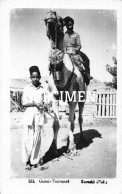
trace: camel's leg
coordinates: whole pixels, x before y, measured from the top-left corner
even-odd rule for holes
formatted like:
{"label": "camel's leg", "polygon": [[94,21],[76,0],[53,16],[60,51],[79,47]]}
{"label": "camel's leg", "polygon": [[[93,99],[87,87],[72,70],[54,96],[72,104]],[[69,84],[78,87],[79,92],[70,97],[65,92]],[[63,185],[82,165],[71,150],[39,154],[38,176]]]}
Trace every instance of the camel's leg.
{"label": "camel's leg", "polygon": [[79,118],[78,118],[80,129],[80,138],[83,139],[84,139],[82,131],[83,115],[82,117],[84,107],[84,103],[80,102],[78,103],[79,109]]}
{"label": "camel's leg", "polygon": [[53,147],[53,151],[56,155],[57,153],[57,142],[58,132],[60,127],[59,122],[59,117],[58,113],[59,105],[58,107],[59,102],[57,101],[58,102],[54,102],[53,105],[54,114],[53,129],[54,135],[53,140],[53,144],[52,142]]}
{"label": "camel's leg", "polygon": [[75,112],[76,104],[78,103],[74,102],[70,102],[72,103],[69,103],[69,116],[68,125],[68,129],[69,143],[69,148],[68,149],[70,150],[74,148],[75,146],[73,133],[74,131],[74,124]]}
{"label": "camel's leg", "polygon": [[53,127],[54,135],[53,142],[55,142],[55,145],[57,149],[57,140],[59,128],[59,120],[57,115],[54,111],[54,116]]}

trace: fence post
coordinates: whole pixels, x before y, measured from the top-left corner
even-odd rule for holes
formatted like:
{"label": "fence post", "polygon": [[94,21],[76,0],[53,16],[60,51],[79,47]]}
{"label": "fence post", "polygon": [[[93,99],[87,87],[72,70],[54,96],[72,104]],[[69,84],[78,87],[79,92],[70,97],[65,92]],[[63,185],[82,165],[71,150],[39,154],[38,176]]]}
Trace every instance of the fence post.
{"label": "fence post", "polygon": [[114,93],[113,96],[113,116],[116,116],[116,97]]}
{"label": "fence post", "polygon": [[103,99],[102,110],[102,116],[105,116],[105,94],[103,94],[103,98],[101,99]]}
{"label": "fence post", "polygon": [[109,94],[107,94],[106,99],[106,116],[109,116]]}
{"label": "fence post", "polygon": [[101,94],[99,94],[99,100],[98,104],[99,102],[98,108],[99,106],[99,109],[98,112],[99,110],[98,115],[101,116],[101,103],[102,97],[101,99]]}

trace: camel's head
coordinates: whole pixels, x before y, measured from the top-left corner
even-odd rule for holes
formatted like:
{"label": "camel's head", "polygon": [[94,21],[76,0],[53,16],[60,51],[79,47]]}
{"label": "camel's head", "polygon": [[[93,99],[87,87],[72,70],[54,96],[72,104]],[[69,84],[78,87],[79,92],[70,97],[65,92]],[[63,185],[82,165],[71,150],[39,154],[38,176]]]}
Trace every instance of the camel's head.
{"label": "camel's head", "polygon": [[46,29],[46,33],[49,39],[51,39],[55,44],[56,38],[57,40],[59,36],[63,34],[63,21],[62,17],[58,16],[55,11],[51,10],[47,12],[47,15],[45,19]]}

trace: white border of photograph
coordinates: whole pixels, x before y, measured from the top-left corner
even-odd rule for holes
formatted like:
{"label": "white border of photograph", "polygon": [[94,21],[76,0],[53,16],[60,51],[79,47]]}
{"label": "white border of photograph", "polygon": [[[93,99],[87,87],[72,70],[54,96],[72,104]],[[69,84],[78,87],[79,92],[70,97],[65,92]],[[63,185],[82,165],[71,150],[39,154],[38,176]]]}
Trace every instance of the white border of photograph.
{"label": "white border of photograph", "polygon": [[[37,194],[42,192],[47,193],[72,193],[76,192],[81,193],[97,193],[97,194],[101,193],[122,194],[122,148],[122,124],[121,120],[122,108],[122,95],[121,88],[122,77],[121,79],[122,71],[122,10],[122,1],[110,1],[102,1],[69,0],[63,0],[59,1],[55,0],[35,0],[25,1],[10,0],[6,1],[1,1],[0,4],[0,116],[1,114],[0,121],[1,124],[0,129],[0,172],[1,194],[10,194],[35,193]],[[69,184],[39,184],[38,181],[33,184],[28,183],[28,179],[10,179],[10,126],[10,64],[10,31],[9,27],[10,17],[9,13],[12,8],[49,8],[75,9],[113,9],[117,10],[117,60],[118,76],[117,105],[118,103],[117,110],[117,175],[116,179],[107,179],[107,184],[81,184],[78,179],[72,179]]]}

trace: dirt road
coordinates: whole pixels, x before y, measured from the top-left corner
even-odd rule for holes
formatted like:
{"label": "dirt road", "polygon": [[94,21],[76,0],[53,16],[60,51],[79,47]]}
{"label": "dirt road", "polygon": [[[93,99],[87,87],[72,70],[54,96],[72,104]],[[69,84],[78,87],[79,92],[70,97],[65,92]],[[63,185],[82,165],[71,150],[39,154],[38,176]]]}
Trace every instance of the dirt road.
{"label": "dirt road", "polygon": [[[40,167],[34,168],[30,171],[27,171],[23,168],[25,167],[21,160],[21,153],[22,131],[22,113],[15,114],[11,115],[11,177],[14,178],[75,178],[73,179],[80,178],[115,178],[116,176],[116,120],[105,120],[94,119],[91,117],[85,117],[83,125],[83,134],[87,141],[84,143],[80,142],[79,137],[79,131],[78,124],[76,118],[76,124],[74,134],[78,153],[79,154],[71,158],[68,158],[62,155],[57,159],[52,160],[45,163],[45,169]],[[53,132],[51,126],[52,119],[45,126],[44,130],[42,133],[42,157],[50,147],[52,140]],[[65,148],[66,144],[65,138],[67,134],[67,119],[64,117],[61,121],[61,128],[59,132],[58,139],[58,150],[60,154],[62,151]]]}

